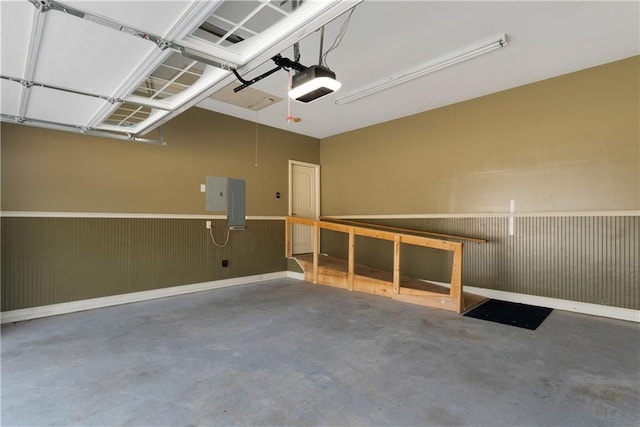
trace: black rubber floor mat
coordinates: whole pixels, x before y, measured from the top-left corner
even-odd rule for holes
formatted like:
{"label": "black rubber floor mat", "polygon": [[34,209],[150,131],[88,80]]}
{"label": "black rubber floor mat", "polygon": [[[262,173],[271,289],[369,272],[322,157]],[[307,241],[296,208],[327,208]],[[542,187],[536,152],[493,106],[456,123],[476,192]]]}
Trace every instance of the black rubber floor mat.
{"label": "black rubber floor mat", "polygon": [[485,320],[532,330],[536,330],[540,325],[552,311],[553,309],[491,299],[464,314],[464,316]]}

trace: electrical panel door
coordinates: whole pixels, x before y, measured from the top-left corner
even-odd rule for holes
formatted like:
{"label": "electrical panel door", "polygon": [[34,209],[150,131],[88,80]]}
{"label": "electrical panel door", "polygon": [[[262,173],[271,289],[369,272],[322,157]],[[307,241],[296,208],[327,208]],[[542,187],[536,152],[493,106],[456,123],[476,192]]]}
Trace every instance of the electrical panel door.
{"label": "electrical panel door", "polygon": [[206,208],[208,211],[223,212],[227,212],[227,217],[228,225],[231,229],[240,230],[244,229],[246,225],[246,189],[245,180],[224,177],[206,176]]}
{"label": "electrical panel door", "polygon": [[227,184],[228,178],[224,177],[206,176],[206,210],[210,211],[223,212],[227,212]]}
{"label": "electrical panel door", "polygon": [[246,225],[245,191],[245,180],[229,178],[227,190],[228,192],[228,209],[227,214],[228,224],[231,229],[244,229]]}

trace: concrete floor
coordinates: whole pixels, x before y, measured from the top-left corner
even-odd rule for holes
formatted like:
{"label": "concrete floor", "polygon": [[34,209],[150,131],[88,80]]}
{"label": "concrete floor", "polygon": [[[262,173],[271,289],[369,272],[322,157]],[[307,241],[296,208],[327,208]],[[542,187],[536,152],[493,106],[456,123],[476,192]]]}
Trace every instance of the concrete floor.
{"label": "concrete floor", "polygon": [[2,329],[2,425],[412,425],[462,425],[485,426],[512,425],[638,426],[640,419],[640,327],[636,324],[556,311],[535,332],[381,298],[285,279],[5,325]]}

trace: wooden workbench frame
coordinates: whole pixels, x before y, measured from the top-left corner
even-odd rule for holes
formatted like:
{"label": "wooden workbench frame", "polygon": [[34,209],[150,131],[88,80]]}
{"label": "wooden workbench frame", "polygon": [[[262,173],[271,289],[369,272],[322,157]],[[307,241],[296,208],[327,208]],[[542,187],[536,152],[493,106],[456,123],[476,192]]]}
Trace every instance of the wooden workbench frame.
{"label": "wooden workbench frame", "polygon": [[[285,235],[285,257],[292,258],[292,252],[291,229],[293,224],[308,226],[313,228],[313,260],[311,272],[304,272],[306,277],[315,284],[328,284],[353,290],[388,296],[395,299],[417,304],[445,309],[459,313],[463,311],[464,305],[462,279],[463,255],[463,243],[406,234],[398,232],[379,230],[356,226],[289,216],[286,218]],[[401,287],[400,255],[401,251],[401,244],[406,244],[452,252],[453,256],[449,294],[445,294],[410,288]],[[393,279],[391,283],[356,275],[355,270],[355,236],[362,236],[389,241],[393,242]],[[321,229],[348,234],[348,270],[346,275],[341,278],[334,273],[330,274],[324,274],[319,266],[319,238]]]}

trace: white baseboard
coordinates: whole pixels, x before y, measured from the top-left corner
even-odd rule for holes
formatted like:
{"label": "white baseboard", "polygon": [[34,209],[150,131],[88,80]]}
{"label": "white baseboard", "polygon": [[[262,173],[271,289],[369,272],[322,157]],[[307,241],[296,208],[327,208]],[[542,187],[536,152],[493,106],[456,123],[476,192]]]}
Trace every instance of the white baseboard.
{"label": "white baseboard", "polygon": [[[494,299],[537,306],[603,317],[635,322],[640,324],[640,310],[636,310],[603,305],[588,303],[545,297],[503,291],[474,287],[465,285],[463,288],[465,292]],[[445,287],[450,287],[450,283],[431,281],[426,281]]]}
{"label": "white baseboard", "polygon": [[[304,273],[288,271],[279,272],[234,278],[165,288],[84,300],[9,311],[0,313],[0,324],[29,320],[87,310],[192,293],[283,278],[289,278],[304,281]],[[489,298],[513,302],[539,306],[555,309],[640,323],[640,311],[636,310],[537,296],[509,292],[468,286],[464,286],[464,291]],[[450,283],[428,281],[442,286],[450,287]]]}
{"label": "white baseboard", "polygon": [[158,289],[76,301],[9,311],[0,313],[0,324],[29,320],[45,317],[105,307],[179,295],[216,289],[265,281],[289,277],[289,271],[278,272],[241,277]]}
{"label": "white baseboard", "polygon": [[640,311],[631,309],[588,303],[537,296],[522,294],[465,286],[464,289],[469,292],[490,298],[513,302],[520,303],[585,314],[640,323]]}
{"label": "white baseboard", "polygon": [[289,271],[287,271],[287,278],[291,278],[293,279],[305,281],[305,275],[304,273]]}

